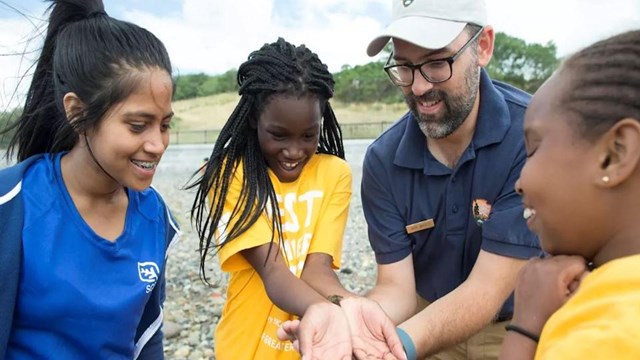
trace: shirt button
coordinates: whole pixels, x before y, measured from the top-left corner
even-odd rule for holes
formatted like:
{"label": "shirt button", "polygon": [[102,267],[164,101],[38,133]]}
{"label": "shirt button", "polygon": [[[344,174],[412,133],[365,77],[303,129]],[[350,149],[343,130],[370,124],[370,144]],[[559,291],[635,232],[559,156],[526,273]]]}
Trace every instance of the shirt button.
{"label": "shirt button", "polygon": [[452,211],[454,214],[458,212],[458,207],[459,206],[455,205],[452,207]]}
{"label": "shirt button", "polygon": [[455,176],[453,177],[452,178],[451,180],[453,184],[454,183],[456,182],[456,177]]}

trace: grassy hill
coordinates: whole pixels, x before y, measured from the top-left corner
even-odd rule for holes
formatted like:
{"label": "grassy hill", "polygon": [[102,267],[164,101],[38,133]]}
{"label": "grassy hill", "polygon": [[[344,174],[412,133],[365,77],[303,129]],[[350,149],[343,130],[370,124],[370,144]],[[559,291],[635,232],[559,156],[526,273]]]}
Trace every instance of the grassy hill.
{"label": "grassy hill", "polygon": [[[221,129],[238,102],[239,96],[233,92],[173,102],[173,108],[176,115],[173,128],[176,131],[196,131]],[[379,124],[383,122],[393,122],[407,111],[405,103],[389,104],[376,103],[372,104],[347,104],[331,101],[334,111],[340,124],[348,128],[350,124],[358,124],[362,123]]]}

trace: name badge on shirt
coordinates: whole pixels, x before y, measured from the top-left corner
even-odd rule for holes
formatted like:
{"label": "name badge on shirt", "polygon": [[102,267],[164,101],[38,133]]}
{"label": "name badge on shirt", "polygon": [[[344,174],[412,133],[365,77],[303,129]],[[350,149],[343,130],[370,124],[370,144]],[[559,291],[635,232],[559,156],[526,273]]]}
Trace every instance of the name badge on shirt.
{"label": "name badge on shirt", "polygon": [[436,225],[433,219],[428,219],[412,224],[410,224],[405,227],[408,234],[411,234],[420,231],[432,228]]}

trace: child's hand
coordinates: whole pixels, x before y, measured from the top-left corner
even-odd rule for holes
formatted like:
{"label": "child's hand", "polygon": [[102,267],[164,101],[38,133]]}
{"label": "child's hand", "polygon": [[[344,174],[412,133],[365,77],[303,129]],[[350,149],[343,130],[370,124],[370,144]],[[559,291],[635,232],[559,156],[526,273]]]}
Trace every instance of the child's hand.
{"label": "child's hand", "polygon": [[296,319],[297,320],[288,320],[284,322],[280,326],[277,331],[277,336],[280,341],[291,341],[296,351],[300,352],[299,347],[299,342],[297,338],[297,334],[300,326],[300,321]]}
{"label": "child's hand", "polygon": [[341,308],[331,303],[327,302],[325,303],[315,303],[308,308],[300,321],[297,320],[284,322],[278,330],[277,336],[281,340],[291,340],[294,346],[301,354],[303,360],[352,360],[352,352],[351,337],[347,320]]}
{"label": "child's hand", "polygon": [[515,305],[513,323],[535,334],[540,334],[544,325],[550,316],[566,302],[578,288],[581,279],[587,272],[586,260],[579,256],[565,256],[561,255],[542,259],[532,259],[521,270],[515,290]]}
{"label": "child's hand", "polygon": [[357,359],[383,359],[387,360],[406,359],[402,344],[396,332],[394,325],[377,302],[361,297],[349,297],[342,300],[340,304],[345,314],[350,326],[353,348],[353,353]]}

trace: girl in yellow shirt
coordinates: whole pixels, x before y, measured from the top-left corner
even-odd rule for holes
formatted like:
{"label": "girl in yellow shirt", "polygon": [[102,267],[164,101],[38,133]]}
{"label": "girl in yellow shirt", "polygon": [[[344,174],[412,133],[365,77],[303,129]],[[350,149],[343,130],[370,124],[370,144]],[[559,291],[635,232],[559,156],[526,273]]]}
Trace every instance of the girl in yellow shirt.
{"label": "girl in yellow shirt", "polygon": [[[217,360],[298,359],[300,355],[292,343],[278,339],[277,332],[281,324],[303,316],[314,324],[314,347],[303,351],[309,359],[351,359],[353,348],[347,315],[327,298],[347,297],[351,295],[340,283],[334,271],[340,266],[341,247],[352,192],[351,171],[345,160],[341,132],[329,101],[333,94],[334,81],[326,66],[305,46],[294,46],[281,38],[252,53],[238,71],[240,101],[221,132],[201,178],[196,183],[197,193],[192,212],[200,239],[201,270],[206,282],[204,268],[210,254],[217,251],[222,269],[230,273],[226,302],[215,335],[215,351]],[[359,305],[367,307],[376,315],[372,321],[394,336],[393,326],[377,304],[371,304],[360,298]]]}
{"label": "girl in yellow shirt", "polygon": [[525,205],[524,215],[530,228],[540,236],[542,246],[551,256],[545,259],[533,259],[521,272],[515,295],[515,312],[502,348],[501,359],[632,359],[640,358],[640,201],[640,31],[631,31],[596,43],[570,57],[560,68],[536,93],[527,111],[525,119],[525,135],[528,158],[516,185]]}

